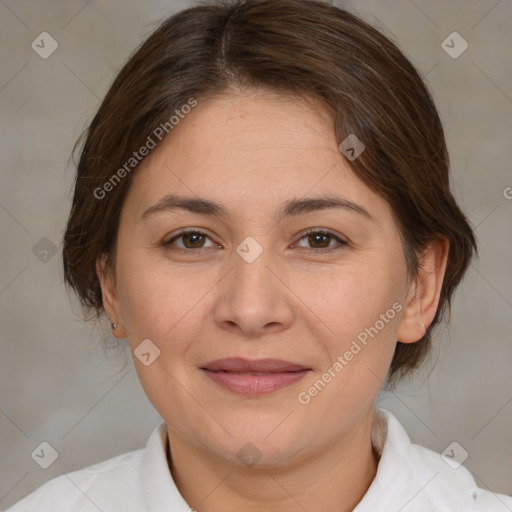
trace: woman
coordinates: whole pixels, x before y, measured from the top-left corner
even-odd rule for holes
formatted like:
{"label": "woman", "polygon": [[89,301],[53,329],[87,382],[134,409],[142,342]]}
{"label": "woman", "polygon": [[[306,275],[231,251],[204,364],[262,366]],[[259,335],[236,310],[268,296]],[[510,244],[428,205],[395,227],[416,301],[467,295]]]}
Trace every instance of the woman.
{"label": "woman", "polygon": [[512,498],[478,488],[469,470],[411,442],[396,418],[386,410],[375,408],[375,399],[384,382],[389,388],[421,364],[429,350],[433,328],[441,321],[476,249],[475,236],[449,190],[448,156],[442,126],[432,100],[417,71],[392,42],[352,14],[315,0],[244,0],[212,3],[180,12],[163,23],[122,68],[87,131],[77,171],[73,203],[64,240],[63,260],[66,281],[78,294],[86,310],[109,316],[114,337],[128,341],[142,387],[164,421],[151,435],[147,447],[52,480],[13,507],[11,511],[261,511],[512,511]]}

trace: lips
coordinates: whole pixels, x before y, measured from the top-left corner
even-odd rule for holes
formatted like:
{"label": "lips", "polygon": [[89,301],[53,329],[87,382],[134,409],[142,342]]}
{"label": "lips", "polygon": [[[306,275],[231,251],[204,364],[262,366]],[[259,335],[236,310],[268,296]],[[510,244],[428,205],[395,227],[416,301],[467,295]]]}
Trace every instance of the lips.
{"label": "lips", "polygon": [[310,369],[301,365],[278,359],[270,359],[250,360],[242,358],[225,358],[213,361],[204,365],[201,369],[217,372],[219,371],[235,373],[265,373],[269,374],[273,373],[294,372]]}
{"label": "lips", "polygon": [[211,380],[221,387],[233,393],[253,398],[263,395],[267,395],[286,387],[290,386],[303,378],[311,369],[301,365],[278,359],[271,359],[249,360],[242,358],[226,358],[210,362],[200,368]]}

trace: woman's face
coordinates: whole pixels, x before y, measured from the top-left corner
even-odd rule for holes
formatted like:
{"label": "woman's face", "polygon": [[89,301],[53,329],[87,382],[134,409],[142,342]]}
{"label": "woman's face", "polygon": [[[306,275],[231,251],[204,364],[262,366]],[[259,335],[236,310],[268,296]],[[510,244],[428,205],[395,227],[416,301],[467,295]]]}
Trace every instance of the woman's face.
{"label": "woman's face", "polygon": [[[122,210],[118,238],[115,287],[104,291],[110,317],[126,332],[140,380],[149,399],[166,422],[170,433],[187,443],[237,464],[253,450],[261,465],[292,463],[325,449],[354,432],[371,417],[376,396],[388,371],[406,306],[411,299],[402,244],[388,204],[355,176],[338,148],[331,124],[315,110],[298,100],[257,92],[221,95],[200,102],[138,168]],[[275,367],[231,367],[213,362],[223,358],[279,359]],[[205,201],[218,205],[218,212],[196,202],[197,211],[166,205],[165,198],[172,194],[175,200]],[[327,197],[340,203],[338,207],[313,200]],[[252,375],[246,369],[265,370]],[[320,233],[307,234],[309,228]],[[283,366],[282,361],[298,366]]]}

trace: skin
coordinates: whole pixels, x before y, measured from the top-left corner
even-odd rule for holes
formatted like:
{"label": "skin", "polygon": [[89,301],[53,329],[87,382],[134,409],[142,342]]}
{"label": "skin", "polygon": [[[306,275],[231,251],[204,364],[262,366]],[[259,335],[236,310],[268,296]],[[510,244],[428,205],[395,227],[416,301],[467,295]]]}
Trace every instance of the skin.
{"label": "skin", "polygon": [[[116,253],[116,276],[107,272],[102,258],[96,267],[101,281],[105,309],[111,321],[117,322],[116,337],[127,337],[132,351],[147,337],[160,349],[160,355],[147,367],[134,357],[134,365],[146,394],[167,425],[172,457],[170,468],[178,488],[190,506],[202,512],[314,510],[324,512],[352,510],[363,497],[377,471],[378,457],[373,451],[370,436],[376,396],[386,376],[397,340],[408,344],[420,340],[435,315],[446,265],[447,243],[435,242],[425,252],[418,279],[408,280],[403,247],[388,204],[355,176],[338,147],[330,121],[320,106],[258,90],[233,91],[203,100],[139,166],[122,209]],[[304,365],[312,370],[299,382],[266,396],[246,398],[221,388],[198,369],[210,360],[238,356],[250,359],[277,358]],[[296,396],[310,387],[350,346],[359,333],[376,322],[397,301],[403,308],[306,406]],[[365,208],[374,220],[347,209],[323,209],[279,220],[277,213],[287,199],[339,195]],[[141,214],[168,193],[204,198],[224,204],[229,213],[225,216],[200,214],[178,209],[156,213],[143,219]],[[249,235],[262,247],[263,253],[249,265],[234,249]],[[261,452],[261,459],[252,467],[245,466],[236,454],[249,441]],[[184,228],[201,228],[209,236],[189,241],[181,237],[169,246],[162,245]],[[302,234],[307,227],[326,230],[349,243],[341,246],[333,236],[323,240]],[[334,248],[330,253],[320,252],[325,247]]]}

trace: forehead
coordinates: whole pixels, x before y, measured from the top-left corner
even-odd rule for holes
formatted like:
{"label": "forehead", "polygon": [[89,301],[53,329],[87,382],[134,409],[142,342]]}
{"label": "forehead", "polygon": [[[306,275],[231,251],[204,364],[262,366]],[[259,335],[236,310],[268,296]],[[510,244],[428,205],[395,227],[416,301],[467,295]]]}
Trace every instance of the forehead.
{"label": "forehead", "polygon": [[197,101],[197,105],[144,160],[135,173],[127,201],[135,202],[139,213],[160,198],[163,193],[171,193],[207,197],[242,208],[246,205],[263,207],[287,197],[296,197],[340,193],[354,201],[372,204],[374,208],[387,208],[385,201],[367,187],[353,172],[338,148],[333,123],[324,107],[316,101],[307,102],[295,96],[284,96],[262,91],[252,91],[248,93],[228,93]]}

